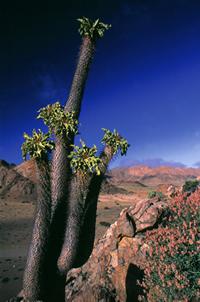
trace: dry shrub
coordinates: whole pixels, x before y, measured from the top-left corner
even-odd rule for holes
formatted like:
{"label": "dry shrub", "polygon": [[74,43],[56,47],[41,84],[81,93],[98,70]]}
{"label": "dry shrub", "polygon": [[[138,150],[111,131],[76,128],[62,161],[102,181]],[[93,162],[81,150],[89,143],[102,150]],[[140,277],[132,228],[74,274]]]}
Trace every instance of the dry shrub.
{"label": "dry shrub", "polygon": [[152,230],[147,232],[147,243],[149,246],[149,250],[147,254],[147,264],[145,270],[145,276],[142,283],[147,301],[152,302],[191,301],[198,296],[200,297],[200,190],[198,190],[191,195],[181,194],[170,201],[169,212],[163,223],[158,229]]}

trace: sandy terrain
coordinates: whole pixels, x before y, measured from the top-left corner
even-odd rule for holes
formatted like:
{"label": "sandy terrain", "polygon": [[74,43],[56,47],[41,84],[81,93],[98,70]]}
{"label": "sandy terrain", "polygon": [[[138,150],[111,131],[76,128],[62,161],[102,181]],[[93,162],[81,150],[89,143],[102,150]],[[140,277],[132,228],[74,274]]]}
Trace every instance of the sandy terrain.
{"label": "sandy terrain", "polygon": [[[34,212],[34,206],[27,201],[36,199],[36,192],[34,183],[36,182],[35,167],[33,161],[27,161],[15,167],[0,159],[0,302],[4,302],[9,298],[15,295],[21,290],[22,284],[22,277],[26,259],[27,250],[31,236]],[[150,168],[146,166],[137,166],[135,167],[127,167],[115,169],[109,172],[102,186],[102,190],[99,199],[96,226],[96,240],[102,236],[106,230],[117,218],[121,210],[125,207],[131,205],[139,200],[147,197],[148,193],[152,190],[160,191],[165,194],[169,185],[173,184],[179,187],[184,183],[186,179],[193,179],[200,175],[200,169],[196,169],[167,167]]]}
{"label": "sandy terrain", "polygon": [[25,263],[26,256],[27,250],[27,246],[31,236],[31,232],[33,220],[33,216],[34,208],[32,204],[25,204],[9,201],[0,204],[0,210],[0,301],[3,302],[8,298],[16,294],[19,290],[21,286],[22,275]]}
{"label": "sandy terrain", "polygon": [[[1,202],[0,207],[0,302],[4,302],[9,298],[15,295],[20,291],[22,284],[22,279],[23,271],[26,259],[27,250],[31,235],[34,212],[34,206],[29,203],[21,203],[10,200],[11,201]],[[135,195],[124,195],[120,194],[112,195],[101,195],[99,199],[97,218],[96,239],[100,238],[105,232],[109,225],[114,222],[123,208],[132,204],[138,199]]]}

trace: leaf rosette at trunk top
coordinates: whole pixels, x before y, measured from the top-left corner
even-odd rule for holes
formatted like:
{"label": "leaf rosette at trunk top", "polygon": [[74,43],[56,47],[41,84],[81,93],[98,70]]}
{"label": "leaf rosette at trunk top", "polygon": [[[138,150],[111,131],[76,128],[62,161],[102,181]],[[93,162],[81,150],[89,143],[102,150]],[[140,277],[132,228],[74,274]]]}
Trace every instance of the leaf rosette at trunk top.
{"label": "leaf rosette at trunk top", "polygon": [[43,119],[44,123],[49,127],[49,131],[59,137],[68,136],[70,136],[70,134],[74,134],[74,135],[78,133],[78,121],[75,117],[75,112],[66,112],[64,111],[64,107],[58,102],[55,103],[40,109],[39,111],[39,115],[37,116],[38,120],[39,118]]}
{"label": "leaf rosette at trunk top", "polygon": [[120,150],[122,157],[124,154],[125,156],[130,145],[127,140],[120,135],[116,130],[115,128],[113,132],[105,128],[102,128],[102,129],[105,133],[103,138],[101,142],[109,146],[113,149],[113,154],[115,154]]}
{"label": "leaf rosette at trunk top", "polygon": [[30,136],[26,133],[23,134],[25,141],[24,143],[23,143],[21,148],[22,152],[23,159],[26,160],[27,155],[29,154],[30,158],[41,159],[53,149],[54,149],[54,143],[51,139],[50,141],[50,133],[47,133],[45,134],[39,129],[37,133],[35,129],[32,132],[32,137]]}
{"label": "leaf rosette at trunk top", "polygon": [[100,176],[100,171],[99,166],[102,162],[102,160],[97,156],[96,155],[97,151],[97,147],[95,145],[91,148],[87,147],[85,143],[81,140],[80,139],[81,145],[81,147],[73,145],[74,149],[70,154],[68,157],[70,158],[70,164],[73,172],[76,173],[80,171],[84,174],[91,173],[95,173]]}
{"label": "leaf rosette at trunk top", "polygon": [[84,17],[83,17],[76,20],[80,22],[80,25],[79,32],[81,36],[87,36],[91,38],[92,40],[95,39],[103,37],[105,31],[109,29],[111,26],[110,24],[106,24],[102,22],[98,19],[94,21],[88,18]]}

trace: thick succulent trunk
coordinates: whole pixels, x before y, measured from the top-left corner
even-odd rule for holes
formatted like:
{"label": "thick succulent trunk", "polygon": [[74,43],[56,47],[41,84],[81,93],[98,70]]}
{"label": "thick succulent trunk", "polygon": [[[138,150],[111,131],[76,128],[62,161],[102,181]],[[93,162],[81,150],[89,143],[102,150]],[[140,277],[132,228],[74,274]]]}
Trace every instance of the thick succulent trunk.
{"label": "thick succulent trunk", "polygon": [[88,259],[93,249],[94,241],[95,237],[96,215],[97,209],[98,197],[100,192],[101,186],[103,180],[103,176],[94,176],[90,182],[88,189],[88,193],[86,198],[84,211],[82,219],[82,223],[80,231],[80,238],[78,244],[76,258],[74,262],[74,267],[79,267],[83,265]]}
{"label": "thick succulent trunk", "polygon": [[70,174],[71,174],[68,157],[69,153],[71,150],[70,146],[69,148],[70,143],[68,143],[66,147],[66,145],[64,141],[64,139],[58,138],[56,140],[56,144],[55,149],[53,155],[51,171],[51,177],[52,199],[52,209],[51,214],[52,220],[54,219],[54,215],[56,215],[56,211],[58,210],[59,204],[65,201],[66,201],[67,191],[67,185],[70,178]]}
{"label": "thick succulent trunk", "polygon": [[69,194],[69,202],[68,215],[65,230],[65,235],[61,253],[58,262],[58,268],[61,275],[66,275],[68,271],[72,268],[76,259],[78,247],[80,239],[80,235],[82,227],[85,207],[85,202],[91,177],[83,174],[80,172],[72,179],[71,186]]}
{"label": "thick succulent trunk", "polygon": [[82,222],[81,226],[80,231],[78,246],[76,253],[76,258],[74,261],[73,267],[79,267],[83,265],[88,259],[93,249],[94,241],[95,237],[96,215],[98,199],[101,188],[102,183],[109,164],[113,156],[112,148],[106,146],[104,150],[100,156],[103,162],[100,167],[101,175],[94,175],[90,178],[89,183],[87,190],[86,189],[87,194],[84,205],[84,211],[82,217]]}
{"label": "thick succulent trunk", "polygon": [[102,161],[102,165],[101,163],[100,170],[102,175],[106,175],[105,174],[112,159],[114,154],[113,151],[112,147],[108,146],[105,146],[105,147],[100,156],[100,157]]}
{"label": "thick succulent trunk", "polygon": [[[56,220],[56,216],[60,216],[59,208],[63,208],[62,204],[66,203],[67,195],[67,188],[69,184],[71,176],[71,169],[70,171],[68,156],[71,150],[71,146],[74,142],[74,136],[72,135],[67,141],[63,138],[57,138],[55,150],[53,154],[52,167],[51,179],[52,191],[52,221]],[[94,43],[89,38],[85,37],[82,44],[76,69],[72,83],[71,90],[69,95],[68,100],[65,106],[65,111],[75,111],[77,120],[79,117],[81,107],[81,103],[90,63],[91,63],[94,47]]]}
{"label": "thick succulent trunk", "polygon": [[48,252],[45,263],[46,270],[48,278],[46,283],[47,293],[47,301],[64,301],[64,279],[60,277],[58,273],[57,264],[57,260],[59,256],[62,247],[65,229],[66,220],[68,209],[68,188],[70,183],[71,175],[71,170],[69,164],[68,156],[71,149],[70,143],[64,142],[64,139],[56,138],[56,146],[53,155],[52,163],[51,168],[51,194],[52,198],[51,215],[50,236],[49,241],[47,246]]}
{"label": "thick succulent trunk", "polygon": [[102,163],[100,167],[101,172],[101,176],[95,175],[91,178],[88,189],[88,193],[86,199],[82,225],[81,230],[80,238],[77,255],[74,267],[78,267],[83,265],[88,259],[93,249],[94,241],[95,237],[96,215],[98,199],[101,188],[102,183],[109,164],[113,157],[113,153],[112,148],[106,146],[104,150],[99,157],[102,159]]}
{"label": "thick succulent trunk", "polygon": [[[81,103],[85,86],[90,64],[92,60],[92,57],[94,49],[94,43],[89,37],[84,37],[83,40],[80,51],[77,65],[72,83],[70,93],[67,101],[65,107],[65,111],[71,112],[75,110],[75,116],[78,120],[81,108]],[[66,143],[66,139],[62,138],[63,139],[57,138],[56,141],[56,147],[53,155],[52,166],[52,197],[53,207],[52,216],[53,214],[58,202],[64,198],[63,196],[66,196],[67,184],[67,180],[69,176],[69,166],[68,155],[71,150],[70,146],[74,141],[74,136],[72,135]]]}
{"label": "thick succulent trunk", "polygon": [[[53,155],[51,179],[52,179],[52,227],[51,225],[52,233],[52,237],[51,242],[55,242],[54,239],[56,235],[56,232],[61,231],[61,239],[57,245],[57,253],[55,250],[53,262],[58,256],[58,250],[61,243],[62,237],[64,234],[64,230],[62,230],[63,225],[65,225],[67,220],[74,219],[70,217],[68,206],[70,209],[70,213],[73,213],[72,208],[75,207],[71,203],[67,196],[68,195],[67,188],[69,187],[71,179],[71,169],[70,171],[68,156],[71,150],[71,146],[74,142],[74,136],[71,136],[66,145],[65,139],[61,139],[57,138],[55,150]],[[72,83],[70,93],[67,101],[65,107],[65,111],[71,112],[75,110],[75,116],[78,120],[81,108],[81,103],[85,86],[90,64],[92,60],[92,57],[94,49],[94,42],[92,42],[90,38],[84,37],[81,47],[78,61],[76,69]],[[55,239],[59,241],[59,238]]]}
{"label": "thick succulent trunk", "polygon": [[87,37],[83,37],[82,45],[81,46],[76,70],[73,79],[68,99],[65,106],[65,110],[70,112],[75,111],[76,118],[78,119],[80,113],[81,107],[81,103],[87,78],[89,69],[91,63],[94,50],[94,42],[90,38],[86,36]]}
{"label": "thick succulent trunk", "polygon": [[45,295],[44,280],[46,278],[45,273],[44,266],[47,251],[47,247],[49,236],[50,223],[51,213],[51,197],[49,167],[48,159],[46,158],[36,162],[36,168],[38,180],[37,193],[38,199],[37,201],[36,214],[33,231],[31,243],[29,249],[26,266],[25,268],[23,282],[23,292],[24,300],[30,301],[35,301],[43,299]]}

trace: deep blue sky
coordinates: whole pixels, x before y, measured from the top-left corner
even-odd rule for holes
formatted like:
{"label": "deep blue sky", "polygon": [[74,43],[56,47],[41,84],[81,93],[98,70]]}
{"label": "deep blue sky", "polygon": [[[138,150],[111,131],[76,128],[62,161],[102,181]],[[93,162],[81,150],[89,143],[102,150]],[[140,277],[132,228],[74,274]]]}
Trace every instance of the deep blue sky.
{"label": "deep blue sky", "polygon": [[115,0],[71,1],[42,1],[42,6],[34,1],[10,1],[7,7],[1,7],[1,20],[3,24],[4,32],[1,39],[0,58],[0,112],[1,116],[0,125],[0,157],[10,162],[20,163],[22,161],[20,147],[23,141],[22,135],[24,131],[30,133],[33,128],[41,128],[42,123],[35,119],[36,111],[40,108],[59,99],[64,102],[67,96],[76,62],[80,41],[76,17],[87,16],[91,18],[100,18],[104,21],[112,24],[112,28],[106,34],[104,38],[98,42],[84,97],[81,115],[81,125],[80,130],[82,138],[89,144],[96,144],[100,147],[101,127],[116,128],[127,138],[131,145],[130,150],[125,160],[117,158],[114,165],[123,164],[130,164],[135,160],[161,158],[167,161],[177,161],[190,166],[200,161],[200,0],[168,0],[121,1]]}

